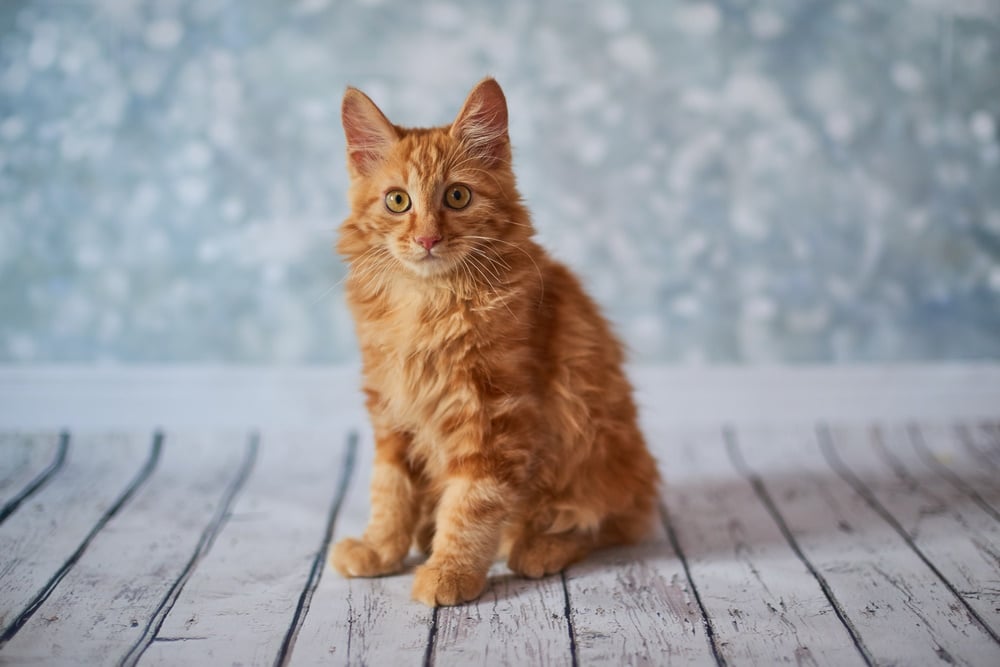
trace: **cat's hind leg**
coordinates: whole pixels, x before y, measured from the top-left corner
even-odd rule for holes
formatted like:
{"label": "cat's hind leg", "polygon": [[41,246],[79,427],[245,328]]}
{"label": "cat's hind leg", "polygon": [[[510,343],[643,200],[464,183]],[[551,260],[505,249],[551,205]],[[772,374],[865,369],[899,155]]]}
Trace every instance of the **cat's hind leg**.
{"label": "cat's hind leg", "polygon": [[583,559],[593,550],[638,542],[649,533],[652,519],[649,509],[646,508],[633,514],[607,516],[600,523],[600,527],[595,529],[581,526],[559,532],[548,532],[529,522],[514,539],[508,555],[508,567],[517,574],[530,578],[538,578],[561,571],[570,565]]}
{"label": "cat's hind leg", "polygon": [[584,558],[596,545],[595,537],[589,532],[571,531],[553,534],[525,531],[514,543],[509,554],[507,565],[512,571],[522,576],[530,578],[538,578],[561,571],[571,564]]}

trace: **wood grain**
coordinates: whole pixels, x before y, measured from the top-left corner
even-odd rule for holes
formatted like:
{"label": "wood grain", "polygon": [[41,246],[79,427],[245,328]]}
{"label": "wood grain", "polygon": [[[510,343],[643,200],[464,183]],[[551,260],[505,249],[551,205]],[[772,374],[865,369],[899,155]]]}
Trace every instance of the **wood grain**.
{"label": "wood grain", "polygon": [[[94,539],[89,548],[22,630],[3,648],[2,659],[13,662],[37,661],[52,665],[73,664],[104,664],[123,660],[144,636],[201,543],[246,453],[246,437],[242,434],[220,436],[166,434],[161,462],[151,478]],[[96,458],[115,449],[102,445],[90,447],[89,454]],[[56,511],[67,511],[68,505],[60,504]]]}
{"label": "wood grain", "polygon": [[[980,422],[975,424],[965,425],[958,429],[968,447],[976,450],[987,464],[996,470],[1000,470],[1000,422]],[[968,433],[968,438],[963,436]]]}
{"label": "wood grain", "polygon": [[1000,470],[1000,424],[988,422],[966,423],[957,424],[954,428],[966,456],[970,456],[987,469]]}
{"label": "wood grain", "polygon": [[634,547],[611,549],[596,553],[566,572],[566,582],[578,661],[582,665],[716,665],[706,636],[703,622],[679,560],[668,541],[662,538]]}
{"label": "wood grain", "polygon": [[67,433],[59,435],[52,433],[0,433],[0,516],[0,524],[16,511],[21,504],[40,489],[63,466],[68,450],[69,438]]}
{"label": "wood grain", "polygon": [[261,434],[258,464],[232,508],[232,515],[216,543],[192,575],[153,642],[143,655],[142,664],[180,665],[209,661],[215,664],[272,664],[280,651],[284,629],[293,617],[326,517],[326,513],[344,457],[345,438],[341,435],[280,431]]}
{"label": "wood grain", "polygon": [[[832,433],[837,452],[852,461],[852,469],[880,503],[890,511],[907,535],[955,589],[969,609],[999,643],[1000,609],[1000,522],[968,494],[966,485],[970,478],[982,476],[980,471],[961,466],[949,456],[949,465],[944,468],[934,460],[928,460],[927,453],[935,452],[937,457],[946,452],[960,451],[956,429],[931,425],[915,426],[875,428],[865,433],[858,429],[837,429]],[[1000,498],[1000,484],[994,482],[989,500]]]}
{"label": "wood grain", "polygon": [[[663,525],[659,525],[646,543],[630,547],[610,549],[593,554],[584,561],[568,569],[565,578],[572,625],[579,664],[684,665],[715,665],[716,661],[699,604],[688,580],[681,557],[676,551]],[[655,428],[647,424],[647,439],[660,465],[661,475],[668,479],[675,454],[675,431],[669,428]],[[676,522],[679,508],[675,507],[668,490],[667,504],[670,517]]]}
{"label": "wood grain", "polygon": [[[0,635],[8,639],[26,619],[26,615],[47,596],[93,537],[95,529],[137,475],[150,455],[150,435],[83,434],[76,437],[76,444],[67,454],[66,461],[56,478],[23,503],[0,528]],[[50,439],[44,438],[37,440],[47,456],[51,454]]]}
{"label": "wood grain", "polygon": [[738,475],[727,455],[722,429],[716,428],[667,433],[659,440],[674,443],[664,469],[666,497],[678,537],[707,612],[714,621],[714,632],[722,658],[734,664],[746,659],[822,665],[864,665],[864,661],[813,574],[797,556],[749,483]]}
{"label": "wood grain", "polygon": [[[1000,648],[975,620],[960,611],[960,601],[870,504],[833,470],[822,454],[815,429],[739,429],[738,448],[749,466],[760,479],[802,551],[828,583],[835,600],[860,636],[860,649],[876,664],[923,664],[931,656],[962,664],[995,664],[1000,657]],[[848,467],[855,465],[851,459],[843,460]]]}
{"label": "wood grain", "polygon": [[[0,600],[5,620],[24,619],[0,649],[1,664],[360,664],[738,665],[743,664],[1000,664],[999,623],[1000,432],[995,408],[1000,368],[924,369],[643,371],[639,380],[647,433],[665,478],[665,519],[648,543],[594,554],[559,577],[523,581],[496,564],[485,596],[472,604],[434,611],[411,601],[412,568],[392,577],[344,580],[325,564],[329,541],[361,533],[367,518],[372,436],[364,430],[354,467],[343,442],[354,424],[365,424],[353,369],[285,371],[181,369],[142,372],[0,369],[0,503],[23,494],[55,461],[53,423],[198,425],[189,435],[167,433],[159,460],[152,431],[117,430],[110,436],[71,433],[66,461],[0,523]],[[262,433],[257,451],[246,434],[249,421],[278,426]],[[816,430],[817,415],[847,418],[847,425]],[[36,430],[15,432],[28,419]]]}
{"label": "wood grain", "polygon": [[[413,572],[371,579],[345,579],[326,564],[290,657],[290,664],[352,664],[391,665],[402,656],[421,656],[425,654],[432,625],[433,610],[410,599]],[[373,456],[373,447],[370,431],[362,429],[355,472],[350,481],[346,497],[334,527],[333,541],[350,536],[358,536],[363,532],[368,516],[368,494]]]}
{"label": "wood grain", "polygon": [[996,520],[1000,523],[1000,486],[997,482],[1000,477],[1000,434],[992,424],[965,424],[945,426],[924,423],[922,428],[916,429],[911,438],[913,445],[925,463]]}
{"label": "wood grain", "polygon": [[438,609],[432,659],[434,665],[571,665],[573,660],[562,578],[556,575],[537,580],[528,580],[515,575],[503,563],[495,563],[491,570],[488,588],[477,601],[458,606]]}

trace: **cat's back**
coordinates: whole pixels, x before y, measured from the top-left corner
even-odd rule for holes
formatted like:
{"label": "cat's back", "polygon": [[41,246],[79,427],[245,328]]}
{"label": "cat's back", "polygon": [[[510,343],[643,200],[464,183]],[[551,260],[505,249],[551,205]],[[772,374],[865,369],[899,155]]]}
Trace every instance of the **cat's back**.
{"label": "cat's back", "polygon": [[548,355],[559,365],[598,365],[597,371],[620,366],[624,361],[623,347],[595,301],[587,292],[582,282],[570,268],[542,251],[543,291],[543,315],[536,324],[535,338],[540,353]]}

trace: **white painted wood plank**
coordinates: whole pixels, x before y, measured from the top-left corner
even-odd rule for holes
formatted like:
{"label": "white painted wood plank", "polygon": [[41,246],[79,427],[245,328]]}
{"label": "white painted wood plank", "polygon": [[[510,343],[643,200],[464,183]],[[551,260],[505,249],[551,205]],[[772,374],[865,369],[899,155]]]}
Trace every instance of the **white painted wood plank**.
{"label": "white painted wood plank", "polygon": [[565,596],[561,577],[557,575],[537,580],[528,580],[517,576],[501,563],[497,563],[491,568],[488,588],[478,600],[459,606],[441,608],[438,612],[434,645],[433,664],[443,667],[473,665],[503,665],[515,667],[523,665],[572,665],[572,657],[569,629],[565,611]]}
{"label": "white painted wood plank", "polygon": [[212,550],[198,566],[142,660],[143,665],[225,664],[272,665],[278,656],[285,633],[293,617],[327,521],[327,512],[345,461],[346,433],[280,432],[261,433],[257,467],[233,506],[231,518]]}
{"label": "white painted wood plank", "polygon": [[746,660],[769,664],[864,665],[864,661],[816,580],[792,549],[749,483],[736,472],[726,452],[726,445],[721,428],[652,432],[652,441],[671,445],[662,455],[665,495],[679,542],[687,558],[691,574],[708,616],[712,619],[719,653],[734,665]]}
{"label": "white painted wood plank", "polygon": [[[438,610],[433,657],[435,665],[464,664],[566,664],[571,660],[562,586],[557,576],[536,583],[515,577],[499,563],[492,569],[490,584],[478,602]],[[291,664],[320,664],[331,659],[356,664],[381,664],[401,654],[423,655],[429,641],[433,611],[410,599],[412,567],[402,574],[376,579],[345,579],[328,567],[294,647]],[[372,444],[363,441],[355,478],[336,526],[334,540],[363,533],[368,514],[368,487],[371,472]],[[409,563],[420,562],[415,555]]]}
{"label": "white painted wood plank", "polygon": [[63,467],[53,479],[27,500],[0,527],[0,635],[10,631],[17,619],[47,588],[65,565],[71,560],[140,472],[150,455],[152,435],[79,434],[74,436]]}
{"label": "white painted wood plank", "polygon": [[[706,632],[703,616],[688,581],[683,564],[660,521],[646,542],[635,546],[601,550],[567,569],[565,578],[579,665],[712,665],[716,663]],[[664,476],[672,458],[673,433],[646,425],[647,438]]]}
{"label": "white painted wood plank", "polygon": [[[433,612],[427,607],[410,599],[412,569],[397,575],[368,579],[344,579],[325,562],[320,581],[290,655],[290,665],[366,664],[375,665],[391,665],[399,663],[402,655],[411,662],[423,656],[427,645]],[[361,433],[357,460],[346,498],[336,521],[332,544],[343,537],[360,536],[367,522],[369,503],[368,496],[373,456],[371,431],[365,428]],[[363,424],[364,417],[358,415],[354,423]]]}
{"label": "white painted wood plank", "polygon": [[989,423],[963,424],[959,429],[959,435],[966,451],[988,468],[1000,471],[1000,424],[995,422]]}
{"label": "white painted wood plank", "polygon": [[959,664],[997,664],[1000,659],[1000,647],[963,610],[959,601],[886,522],[824,461],[815,430],[782,429],[739,429],[737,433],[738,449],[750,468],[760,476],[768,494],[800,548],[827,583],[837,603],[854,626],[862,646],[877,664],[925,664],[934,657]]}
{"label": "white painted wood plank", "polygon": [[974,424],[962,423],[945,427],[925,423],[915,444],[928,463],[971,496],[975,502],[982,504],[993,517],[1000,517],[1000,455],[1000,434],[994,424]]}
{"label": "white painted wood plank", "polygon": [[[119,663],[142,637],[197,550],[222,501],[246,458],[246,435],[189,435],[166,433],[160,462],[150,479],[95,538],[88,549],[34,616],[0,652],[2,660],[19,663],[36,661],[51,665]],[[87,453],[96,457],[107,447],[97,442]]]}
{"label": "white painted wood plank", "polygon": [[60,435],[53,432],[34,433],[20,432],[0,432],[0,508],[4,508],[4,515],[9,504],[20,497],[22,493],[52,467],[57,463],[60,445]]}
{"label": "white painted wood plank", "polygon": [[658,535],[654,540],[640,545],[599,551],[567,570],[566,580],[578,659],[580,665],[715,665],[699,610],[690,590],[681,562],[664,535]]}
{"label": "white painted wood plank", "polygon": [[892,516],[899,526],[962,598],[972,614],[978,616],[999,645],[998,628],[1000,601],[1000,523],[928,466],[914,446],[914,438],[938,440],[940,434],[937,429],[928,428],[921,430],[897,426],[866,429],[840,427],[830,430],[832,448],[829,453],[847,466],[855,477]]}
{"label": "white painted wood plank", "polygon": [[[0,366],[0,427],[47,428],[66,427],[151,429],[165,423],[174,428],[247,428],[250,414],[256,427],[297,428],[304,424],[333,432],[343,426],[339,405],[361,410],[360,376],[356,366],[305,367],[149,366],[108,367],[58,366]],[[633,367],[628,370],[636,385],[641,409],[655,410],[674,423],[718,424],[732,421],[745,423],[810,422],[820,419],[844,421],[995,418],[1000,401],[1000,364],[953,363],[949,364],[880,366],[710,367]]]}

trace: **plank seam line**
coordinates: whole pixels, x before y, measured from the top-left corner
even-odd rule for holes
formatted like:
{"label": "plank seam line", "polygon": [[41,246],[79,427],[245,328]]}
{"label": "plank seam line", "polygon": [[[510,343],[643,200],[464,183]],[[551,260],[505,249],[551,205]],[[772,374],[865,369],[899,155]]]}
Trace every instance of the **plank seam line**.
{"label": "plank seam line", "polygon": [[42,471],[32,480],[13,498],[6,503],[0,511],[0,525],[16,511],[21,504],[44,486],[62,467],[65,461],[69,447],[70,437],[68,431],[61,431],[56,455],[46,468]]}
{"label": "plank seam line", "polygon": [[989,455],[974,444],[973,439],[969,432],[966,424],[961,424],[956,427],[961,441],[965,449],[984,465],[992,469],[999,469],[1000,465],[995,461]]}
{"label": "plank seam line", "polygon": [[79,561],[95,537],[105,526],[125,505],[152,474],[160,458],[163,440],[163,434],[158,431],[154,433],[149,455],[137,474],[123,492],[100,518],[76,549],[29,604],[0,635],[0,647],[10,640],[44,603],[73,566]]}
{"label": "plank seam line", "polygon": [[274,662],[275,667],[284,667],[290,661],[296,640],[310,608],[312,598],[319,584],[333,535],[335,524],[352,478],[354,469],[358,442],[358,433],[352,429],[348,434],[341,475],[328,513],[322,541],[313,561],[308,578],[299,599],[290,624]]}
{"label": "plank seam line", "polygon": [[[986,513],[995,520],[1000,521],[1000,514],[973,488],[969,485],[956,473],[939,461],[929,449],[918,426],[911,424],[907,426],[907,436],[911,445],[924,463],[961,493],[968,496]],[[911,486],[925,486],[907,470],[895,453],[886,447],[881,429],[876,428],[873,434],[873,445],[875,450],[898,477]],[[945,503],[940,496],[925,487],[922,491],[939,504]]]}
{"label": "plank seam line", "polygon": [[438,620],[440,607],[435,606],[431,615],[431,620],[428,632],[428,637],[422,664],[425,667],[433,667],[438,627]]}
{"label": "plank seam line", "polygon": [[735,469],[747,480],[797,557],[816,580],[821,590],[838,618],[849,634],[855,647],[867,665],[871,667],[877,662],[834,593],[829,583],[819,570],[805,554],[770,494],[759,474],[752,470],[743,458],[734,429],[727,426],[723,430],[728,456]]}
{"label": "plank seam line", "polygon": [[565,604],[564,611],[566,618],[569,638],[571,657],[571,667],[578,667],[578,659],[575,632],[575,628],[573,624],[570,596],[565,569],[560,572]]}
{"label": "plank seam line", "polygon": [[136,664],[155,639],[166,619],[198,564],[208,554],[217,536],[228,521],[232,504],[250,475],[256,461],[259,442],[259,434],[253,431],[249,436],[243,459],[237,473],[227,488],[211,520],[202,533],[191,557],[148,621],[142,634],[118,664],[131,667]]}
{"label": "plank seam line", "polygon": [[695,584],[686,556],[681,547],[666,505],[661,498],[659,505],[661,520],[673,549],[681,563],[689,586],[701,614],[710,648],[718,667],[725,667],[727,663],[720,649],[712,620],[704,604],[697,586]]}
{"label": "plank seam line", "polygon": [[[937,473],[962,493],[970,497],[974,503],[996,521],[1000,521],[1000,513],[974,488],[963,480],[959,475],[939,461],[933,454],[928,447],[922,433],[917,425],[909,424],[907,430],[908,436],[913,447],[925,462]],[[967,447],[972,448],[969,435],[963,424],[958,430],[959,437]]]}
{"label": "plank seam line", "polygon": [[822,423],[818,429],[821,450],[828,463],[840,477],[846,481],[881,518],[887,523],[962,605],[968,613],[976,622],[996,643],[1000,643],[1000,637],[985,621],[981,616],[966,600],[916,543],[899,522],[875,496],[862,480],[851,471],[837,453],[828,426]]}
{"label": "plank seam line", "polygon": [[354,618],[353,600],[352,595],[353,591],[350,585],[348,585],[347,597],[345,601],[347,606],[348,615],[347,620],[348,628],[347,626],[346,655],[345,659],[349,664],[351,653],[355,619]]}

